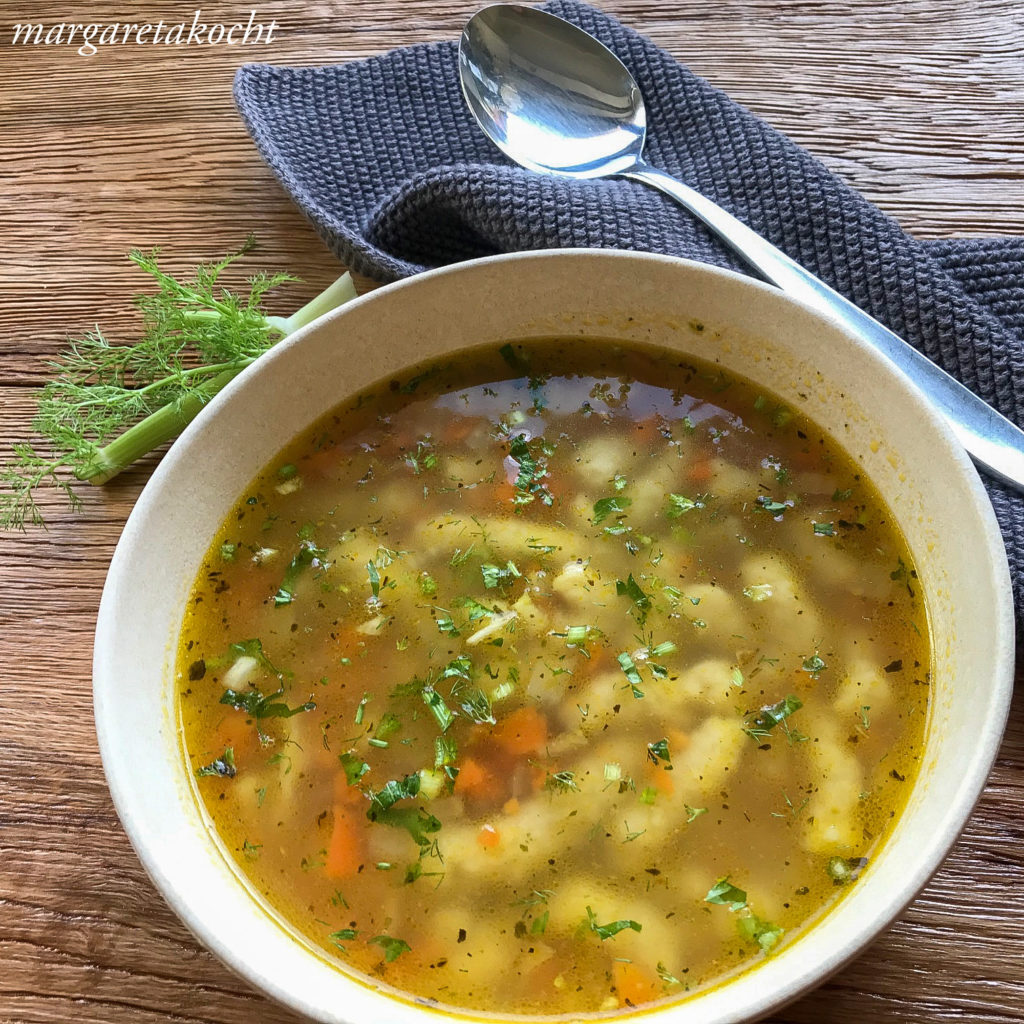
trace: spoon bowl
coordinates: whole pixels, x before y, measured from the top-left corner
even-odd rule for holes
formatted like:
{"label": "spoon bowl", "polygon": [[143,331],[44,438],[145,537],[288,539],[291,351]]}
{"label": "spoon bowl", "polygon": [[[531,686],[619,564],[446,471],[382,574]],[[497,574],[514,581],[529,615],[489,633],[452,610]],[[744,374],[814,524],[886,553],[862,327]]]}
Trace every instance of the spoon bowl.
{"label": "spoon bowl", "polygon": [[1024,494],[1024,432],[913,347],[707,197],[644,161],[642,154],[646,135],[646,112],[638,84],[617,56],[592,36],[571,23],[534,7],[497,3],[474,14],[461,35],[458,66],[461,84],[469,109],[486,135],[513,161],[533,171],[577,178],[623,177],[641,182],[667,194],[702,222],[761,278],[861,337],[885,355],[916,385],[942,414],[977,465]]}
{"label": "spoon bowl", "polygon": [[536,9],[501,3],[481,10],[467,25],[459,45],[460,79],[468,106],[487,135],[510,158],[531,170],[581,178],[599,177],[633,168],[641,156],[646,134],[646,113],[641,92],[624,64],[598,40],[557,17]]}

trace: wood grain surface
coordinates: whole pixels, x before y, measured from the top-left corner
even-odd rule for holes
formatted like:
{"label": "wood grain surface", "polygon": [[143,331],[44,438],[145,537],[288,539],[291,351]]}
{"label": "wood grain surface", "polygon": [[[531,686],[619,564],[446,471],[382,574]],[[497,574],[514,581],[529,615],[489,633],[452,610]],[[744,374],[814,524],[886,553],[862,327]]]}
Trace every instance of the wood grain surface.
{"label": "wood grain surface", "polygon": [[[22,22],[190,21],[199,2],[134,5],[70,0],[61,5],[4,0],[0,19],[0,446],[27,435],[37,387],[65,339],[100,323],[114,340],[127,340],[137,324],[129,300],[142,281],[123,257],[130,247],[163,245],[171,269],[230,251],[252,230],[259,236],[258,266],[293,271],[305,280],[274,300],[285,313],[337,276],[338,266],[259,160],[232,106],[230,86],[234,69],[245,60],[313,64],[356,59],[407,43],[455,37],[477,0],[314,0],[257,4],[257,18],[280,25],[273,45],[254,48],[116,46],[86,58],[67,47],[11,45],[12,27]],[[0,536],[0,1022],[116,1024],[286,1022],[298,1019],[252,991],[197,945],[150,884],[120,827],[105,785],[92,724],[90,665],[94,624],[104,575],[120,530],[152,463],[87,496],[85,511],[73,518],[52,504],[49,531]],[[1019,0],[717,0],[601,0],[603,5],[802,144],[919,237],[1024,233],[1024,20]],[[940,872],[894,927],[824,986],[773,1017],[776,1022],[1004,1022],[1024,1020],[1024,698],[1019,691],[989,786],[967,829]],[[209,21],[245,21],[256,0],[205,6]]]}

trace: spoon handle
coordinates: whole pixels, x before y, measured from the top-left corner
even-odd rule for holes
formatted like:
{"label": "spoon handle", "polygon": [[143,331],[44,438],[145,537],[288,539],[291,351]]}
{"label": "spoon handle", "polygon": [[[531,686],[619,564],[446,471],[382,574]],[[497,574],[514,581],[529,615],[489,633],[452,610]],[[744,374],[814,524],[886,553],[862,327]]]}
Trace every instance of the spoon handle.
{"label": "spoon handle", "polygon": [[619,175],[648,184],[672,197],[710,229],[766,281],[844,325],[883,353],[919,388],[946,419],[957,438],[979,467],[1024,494],[1024,432],[893,332],[825,284],[718,205],[671,176],[640,161],[635,166]]}

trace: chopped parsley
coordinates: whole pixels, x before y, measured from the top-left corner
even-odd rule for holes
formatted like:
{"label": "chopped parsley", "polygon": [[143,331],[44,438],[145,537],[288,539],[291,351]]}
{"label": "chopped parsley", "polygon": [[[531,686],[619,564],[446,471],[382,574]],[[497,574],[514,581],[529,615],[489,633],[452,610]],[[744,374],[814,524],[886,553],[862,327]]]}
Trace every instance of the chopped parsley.
{"label": "chopped parsley", "polygon": [[[272,664],[266,656],[263,650],[261,641],[256,638],[229,644],[228,657],[233,661],[243,657],[251,657],[258,663],[260,667],[272,674],[280,677],[284,674]],[[215,663],[207,663],[211,665]]]}
{"label": "chopped parsley", "polygon": [[748,724],[744,727],[744,731],[753,738],[759,740],[770,736],[775,726],[784,721],[802,707],[803,703],[794,695],[788,695],[777,703],[763,707],[752,718],[748,718]]}
{"label": "chopped parsley", "polygon": [[827,872],[835,885],[843,885],[855,880],[867,863],[867,858],[855,858],[849,859],[836,856],[829,859],[827,866]]}
{"label": "chopped parsley", "polygon": [[631,656],[628,652],[622,652],[617,655],[617,660],[630,685],[634,698],[640,699],[644,697],[644,692],[640,688],[642,681],[640,674]]}
{"label": "chopped parsley", "polygon": [[659,961],[656,966],[656,970],[659,978],[663,983],[670,985],[677,985],[681,984],[680,979],[671,974],[663,962]]}
{"label": "chopped parsley", "polygon": [[429,836],[441,830],[441,822],[423,809],[411,806],[397,807],[398,802],[416,797],[420,793],[421,777],[417,771],[399,780],[389,780],[380,791],[367,791],[371,803],[366,815],[370,821],[406,829],[420,847],[430,847],[432,842]]}
{"label": "chopped parsley", "polygon": [[550,554],[557,550],[558,545],[545,544],[541,542],[540,538],[532,537],[527,538],[527,548],[538,551],[543,554]]}
{"label": "chopped parsley", "polygon": [[389,809],[400,800],[412,798],[418,795],[421,782],[420,776],[417,772],[405,776],[402,780],[389,780],[381,790],[375,793],[371,790],[369,794],[371,806],[368,816],[375,820],[372,816],[373,812],[385,811]]}
{"label": "chopped parsley", "polygon": [[509,455],[518,466],[518,472],[514,485],[516,492],[513,499],[514,504],[518,507],[532,502],[536,499],[547,505],[553,504],[553,497],[543,482],[548,475],[547,459],[554,451],[554,447],[542,438],[538,438],[528,441],[525,434],[519,434],[510,440],[508,449]]}
{"label": "chopped parsley", "polygon": [[621,517],[632,503],[632,499],[620,494],[615,496],[602,498],[595,502],[593,506],[592,525],[598,526],[610,516]]}
{"label": "chopped parsley", "polygon": [[513,561],[508,561],[504,567],[489,563],[482,564],[481,569],[484,585],[487,589],[491,589],[507,585],[522,575]]}
{"label": "chopped parsley", "polygon": [[358,935],[358,931],[351,928],[345,928],[329,934],[328,939],[344,953],[347,949],[343,943],[356,939]]}
{"label": "chopped parsley", "polygon": [[288,718],[303,712],[314,710],[317,705],[311,700],[291,709],[286,703],[274,700],[286,692],[281,688],[273,693],[266,695],[255,689],[240,692],[229,688],[224,691],[219,702],[245,712],[258,720],[269,718]]}
{"label": "chopped parsley", "polygon": [[692,499],[686,496],[673,493],[668,494],[668,505],[665,513],[668,518],[678,518],[687,512],[696,509],[703,509],[705,506],[705,498],[699,495],[697,499]]}
{"label": "chopped parsley", "polygon": [[651,599],[641,588],[633,576],[629,574],[625,582],[621,580],[616,580],[616,595],[627,597],[634,606],[634,614],[640,624],[644,623],[651,604]]}
{"label": "chopped parsley", "polygon": [[812,675],[813,678],[818,678],[820,672],[824,670],[827,666],[824,660],[817,653],[805,659],[802,664],[802,670]]}
{"label": "chopped parsley", "polygon": [[780,518],[785,511],[790,507],[787,503],[774,500],[765,495],[758,495],[756,501],[756,508],[761,511],[766,512],[775,518]]}
{"label": "chopped parsley", "polygon": [[375,599],[379,597],[381,584],[381,580],[377,566],[373,561],[369,561],[366,566],[372,595]]}
{"label": "chopped parsley", "polygon": [[437,456],[434,452],[431,437],[427,436],[417,442],[416,452],[405,457],[405,463],[412,469],[414,474],[418,475],[424,471],[434,468],[437,464]]}
{"label": "chopped parsley", "polygon": [[453,620],[451,613],[445,609],[437,608],[434,610],[440,613],[435,620],[439,631],[443,634],[454,637],[458,637],[460,633]]}
{"label": "chopped parsley", "polygon": [[370,771],[370,766],[360,758],[350,752],[346,752],[339,755],[339,759],[345,773],[348,785],[352,786],[356,785],[363,775]]}
{"label": "chopped parsley", "polygon": [[422,699],[432,713],[442,732],[446,732],[455,720],[455,715],[448,707],[443,697],[430,685],[425,685],[421,691]]}
{"label": "chopped parsley", "polygon": [[208,764],[196,769],[195,773],[197,777],[204,777],[215,776],[225,778],[234,778],[237,773],[233,747],[228,747],[221,756]]}
{"label": "chopped parsley", "polygon": [[383,949],[386,963],[390,963],[397,959],[401,954],[411,951],[409,944],[400,938],[396,938],[383,934],[374,937],[369,940],[372,943],[378,945]]}
{"label": "chopped parsley", "polygon": [[747,896],[746,892],[731,884],[727,876],[718,880],[711,888],[703,900],[709,903],[727,906],[734,912],[746,906]]}
{"label": "chopped parsley", "polygon": [[460,692],[460,707],[467,717],[472,721],[478,724],[497,724],[492,711],[490,700],[484,692],[476,687],[464,693]]}
{"label": "chopped parsley", "polygon": [[784,929],[769,922],[764,921],[754,914],[739,916],[737,923],[737,928],[741,936],[748,941],[755,942],[764,953],[768,953],[778,942],[784,934]]}
{"label": "chopped parsley", "polygon": [[588,927],[603,941],[613,937],[620,932],[628,929],[637,932],[642,932],[642,925],[633,919],[622,919],[603,925],[597,924],[597,917],[589,904],[586,908]]}
{"label": "chopped parsley", "polygon": [[298,581],[305,570],[311,566],[318,568],[324,564],[327,552],[323,549],[316,547],[311,541],[303,540],[297,553],[290,562],[280,586],[273,599],[276,606],[290,604],[294,598],[294,591]]}
{"label": "chopped parsley", "polygon": [[671,761],[667,737],[653,743],[648,743],[647,746],[648,757],[653,764],[657,765],[661,762],[665,762],[666,767],[671,767]]}

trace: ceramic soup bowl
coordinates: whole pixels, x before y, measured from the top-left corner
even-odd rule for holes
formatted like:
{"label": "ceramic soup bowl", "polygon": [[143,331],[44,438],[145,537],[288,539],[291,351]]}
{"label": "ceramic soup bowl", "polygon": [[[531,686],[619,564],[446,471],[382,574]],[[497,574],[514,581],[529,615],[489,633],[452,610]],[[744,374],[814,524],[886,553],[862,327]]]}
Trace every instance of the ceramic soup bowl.
{"label": "ceramic soup bowl", "polygon": [[1000,740],[1012,687],[1013,619],[1006,558],[994,516],[977,474],[945,425],[897,369],[844,330],[766,285],[704,265],[645,254],[582,250],[527,253],[491,258],[434,271],[367,294],[286,339],[232,382],[187,430],[158,467],[128,521],[113,560],[99,615],[94,661],[95,713],[104,767],[123,826],[158,889],[203,944],[268,996],[317,1020],[353,1024],[425,1024],[446,1014],[345,975],[262,904],[234,869],[197,805],[183,751],[173,685],[174,659],[185,601],[204,554],[222,520],[253,478],[288,441],[345,398],[426,359],[473,346],[534,337],[581,336],[659,345],[699,357],[756,381],[817,421],[860,463],[887,500],[911,550],[930,611],[934,661],[925,755],[905,811],[868,871],[820,922],[757,967],[699,996],[643,1013],[652,1024],[703,1024],[750,1019],[769,1012],[822,981],[888,926],[921,889],[954,843],[983,788]]}

